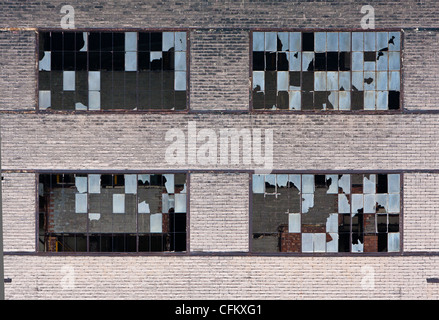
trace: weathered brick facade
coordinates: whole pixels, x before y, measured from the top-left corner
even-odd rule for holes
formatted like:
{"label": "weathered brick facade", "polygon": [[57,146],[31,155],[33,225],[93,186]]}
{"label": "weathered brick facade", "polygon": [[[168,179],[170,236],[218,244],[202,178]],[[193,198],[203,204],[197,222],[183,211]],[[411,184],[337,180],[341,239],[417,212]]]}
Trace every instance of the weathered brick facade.
{"label": "weathered brick facade", "polygon": [[[188,30],[189,45],[190,112],[170,113],[37,113],[37,71],[36,38],[38,28],[60,29],[62,1],[38,2],[4,1],[0,6],[2,17],[0,24],[0,109],[5,270],[5,277],[13,280],[5,285],[6,299],[73,299],[77,298],[122,299],[268,299],[370,298],[383,299],[439,299],[439,286],[425,279],[439,277],[439,196],[436,189],[439,185],[439,95],[436,89],[438,74],[439,1],[373,1],[376,28],[400,28],[404,30],[403,59],[403,112],[258,114],[249,112],[250,78],[250,32],[256,28],[360,28],[362,2],[354,1],[208,1],[104,1],[89,3],[74,1],[69,2],[75,9],[75,27],[80,29],[97,28],[180,28]],[[273,129],[273,167],[278,170],[365,171],[397,171],[403,173],[403,245],[401,253],[382,256],[359,254],[269,256],[249,254],[250,204],[249,166],[244,164],[170,164],[165,161],[167,131],[172,128],[186,130],[193,121],[199,129]],[[36,228],[36,172],[42,170],[178,170],[192,170],[190,178],[188,226],[189,248],[188,255],[46,255],[37,253]],[[285,245],[294,246],[294,240],[284,236]],[[373,286],[364,285],[369,276],[373,276]]]}

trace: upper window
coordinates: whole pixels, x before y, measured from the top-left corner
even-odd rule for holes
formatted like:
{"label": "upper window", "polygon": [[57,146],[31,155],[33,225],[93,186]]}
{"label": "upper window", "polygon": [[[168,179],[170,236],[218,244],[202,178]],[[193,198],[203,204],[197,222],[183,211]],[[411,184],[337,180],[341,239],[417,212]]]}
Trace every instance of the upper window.
{"label": "upper window", "polygon": [[401,108],[400,98],[401,74],[401,32],[368,32],[253,32],[252,95],[252,108],[266,110],[393,110]]}
{"label": "upper window", "polygon": [[58,174],[39,174],[39,251],[54,252],[151,252],[155,251],[168,252],[186,251],[186,214],[187,210],[186,173],[170,174],[104,174],[60,173]]}
{"label": "upper window", "polygon": [[300,252],[304,253],[319,252],[400,252],[401,174],[270,174],[268,175],[253,175],[252,214],[252,252]]}
{"label": "upper window", "polygon": [[127,110],[146,110],[150,109],[167,110],[180,110],[187,108],[187,32],[102,32],[98,31],[82,32],[52,31],[39,33],[39,110]]}

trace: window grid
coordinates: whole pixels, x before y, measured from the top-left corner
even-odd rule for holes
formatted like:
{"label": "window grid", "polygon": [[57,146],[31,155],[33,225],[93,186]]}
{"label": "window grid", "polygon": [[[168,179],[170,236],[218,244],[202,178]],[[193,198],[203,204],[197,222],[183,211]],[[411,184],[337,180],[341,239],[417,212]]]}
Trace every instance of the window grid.
{"label": "window grid", "polygon": [[[401,73],[401,31],[364,31],[360,32],[340,31],[299,32],[275,31],[265,32],[252,32],[252,110],[395,110],[400,109]],[[288,59],[288,70],[284,64],[278,62]],[[287,81],[289,88],[284,88]]]}
{"label": "window grid", "polygon": [[390,252],[400,252],[401,192],[402,176],[398,174],[282,174],[256,175],[252,175],[252,186],[251,241],[252,253],[294,252],[298,253],[365,252],[373,253]]}
{"label": "window grid", "polygon": [[186,251],[186,231],[187,208],[186,173],[152,174],[60,174],[39,174],[39,251],[58,252],[180,252]]}
{"label": "window grid", "polygon": [[39,110],[86,110],[90,111],[105,110],[183,110],[187,108],[187,33],[183,31],[170,31],[166,32],[152,31],[86,31],[82,32],[60,31],[40,31],[39,36]]}

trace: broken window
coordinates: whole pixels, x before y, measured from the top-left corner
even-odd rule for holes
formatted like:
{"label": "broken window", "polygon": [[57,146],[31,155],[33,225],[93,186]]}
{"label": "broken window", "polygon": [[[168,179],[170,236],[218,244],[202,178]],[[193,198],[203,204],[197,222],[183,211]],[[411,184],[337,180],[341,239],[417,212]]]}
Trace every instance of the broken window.
{"label": "broken window", "polygon": [[401,32],[334,32],[253,32],[253,58],[252,99],[253,109],[272,110],[385,110],[400,109],[401,57]]}
{"label": "broken window", "polygon": [[53,252],[178,252],[186,251],[186,174],[79,174],[39,174],[39,231],[40,251]]}
{"label": "broken window", "polygon": [[400,252],[400,202],[401,178],[400,174],[271,174],[267,175],[255,174],[252,178],[252,252],[295,252],[312,253],[335,252]]}
{"label": "broken window", "polygon": [[139,110],[154,109],[179,110],[186,109],[187,93],[187,59],[186,32],[109,32],[93,31],[87,32],[51,31],[53,32],[39,32],[39,110]]}

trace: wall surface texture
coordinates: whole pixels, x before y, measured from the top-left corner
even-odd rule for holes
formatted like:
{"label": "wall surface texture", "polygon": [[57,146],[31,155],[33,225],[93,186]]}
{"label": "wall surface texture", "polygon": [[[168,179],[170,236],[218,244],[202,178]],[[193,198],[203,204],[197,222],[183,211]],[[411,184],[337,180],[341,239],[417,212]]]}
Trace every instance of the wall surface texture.
{"label": "wall surface texture", "polygon": [[[75,10],[75,29],[179,28],[188,30],[189,42],[190,112],[116,113],[37,112],[37,68],[36,41],[39,28],[60,29],[61,9],[65,1],[0,1],[0,26],[0,116],[3,218],[5,262],[5,277],[13,280],[5,285],[6,299],[326,299],[439,299],[439,285],[425,279],[439,277],[439,94],[436,89],[439,72],[438,56],[439,48],[439,2],[434,0],[386,1],[369,1],[375,10],[376,29],[398,28],[403,30],[403,111],[378,113],[320,112],[283,114],[249,112],[250,80],[250,34],[252,30],[290,28],[360,29],[362,2],[350,0],[340,1],[154,1],[69,1]],[[343,172],[351,170],[403,172],[403,247],[401,253],[383,256],[354,254],[269,256],[249,254],[250,214],[250,170],[265,169],[259,164],[225,161],[190,162],[190,132],[195,126],[197,131],[211,128],[220,137],[220,129],[273,131],[273,170]],[[52,255],[36,253],[36,208],[37,202],[36,173],[41,170],[75,171],[86,170],[177,170],[190,170],[189,208],[189,253],[181,255]],[[170,129],[179,129],[187,146],[182,162],[167,162],[166,153],[170,143],[166,136]]]}

